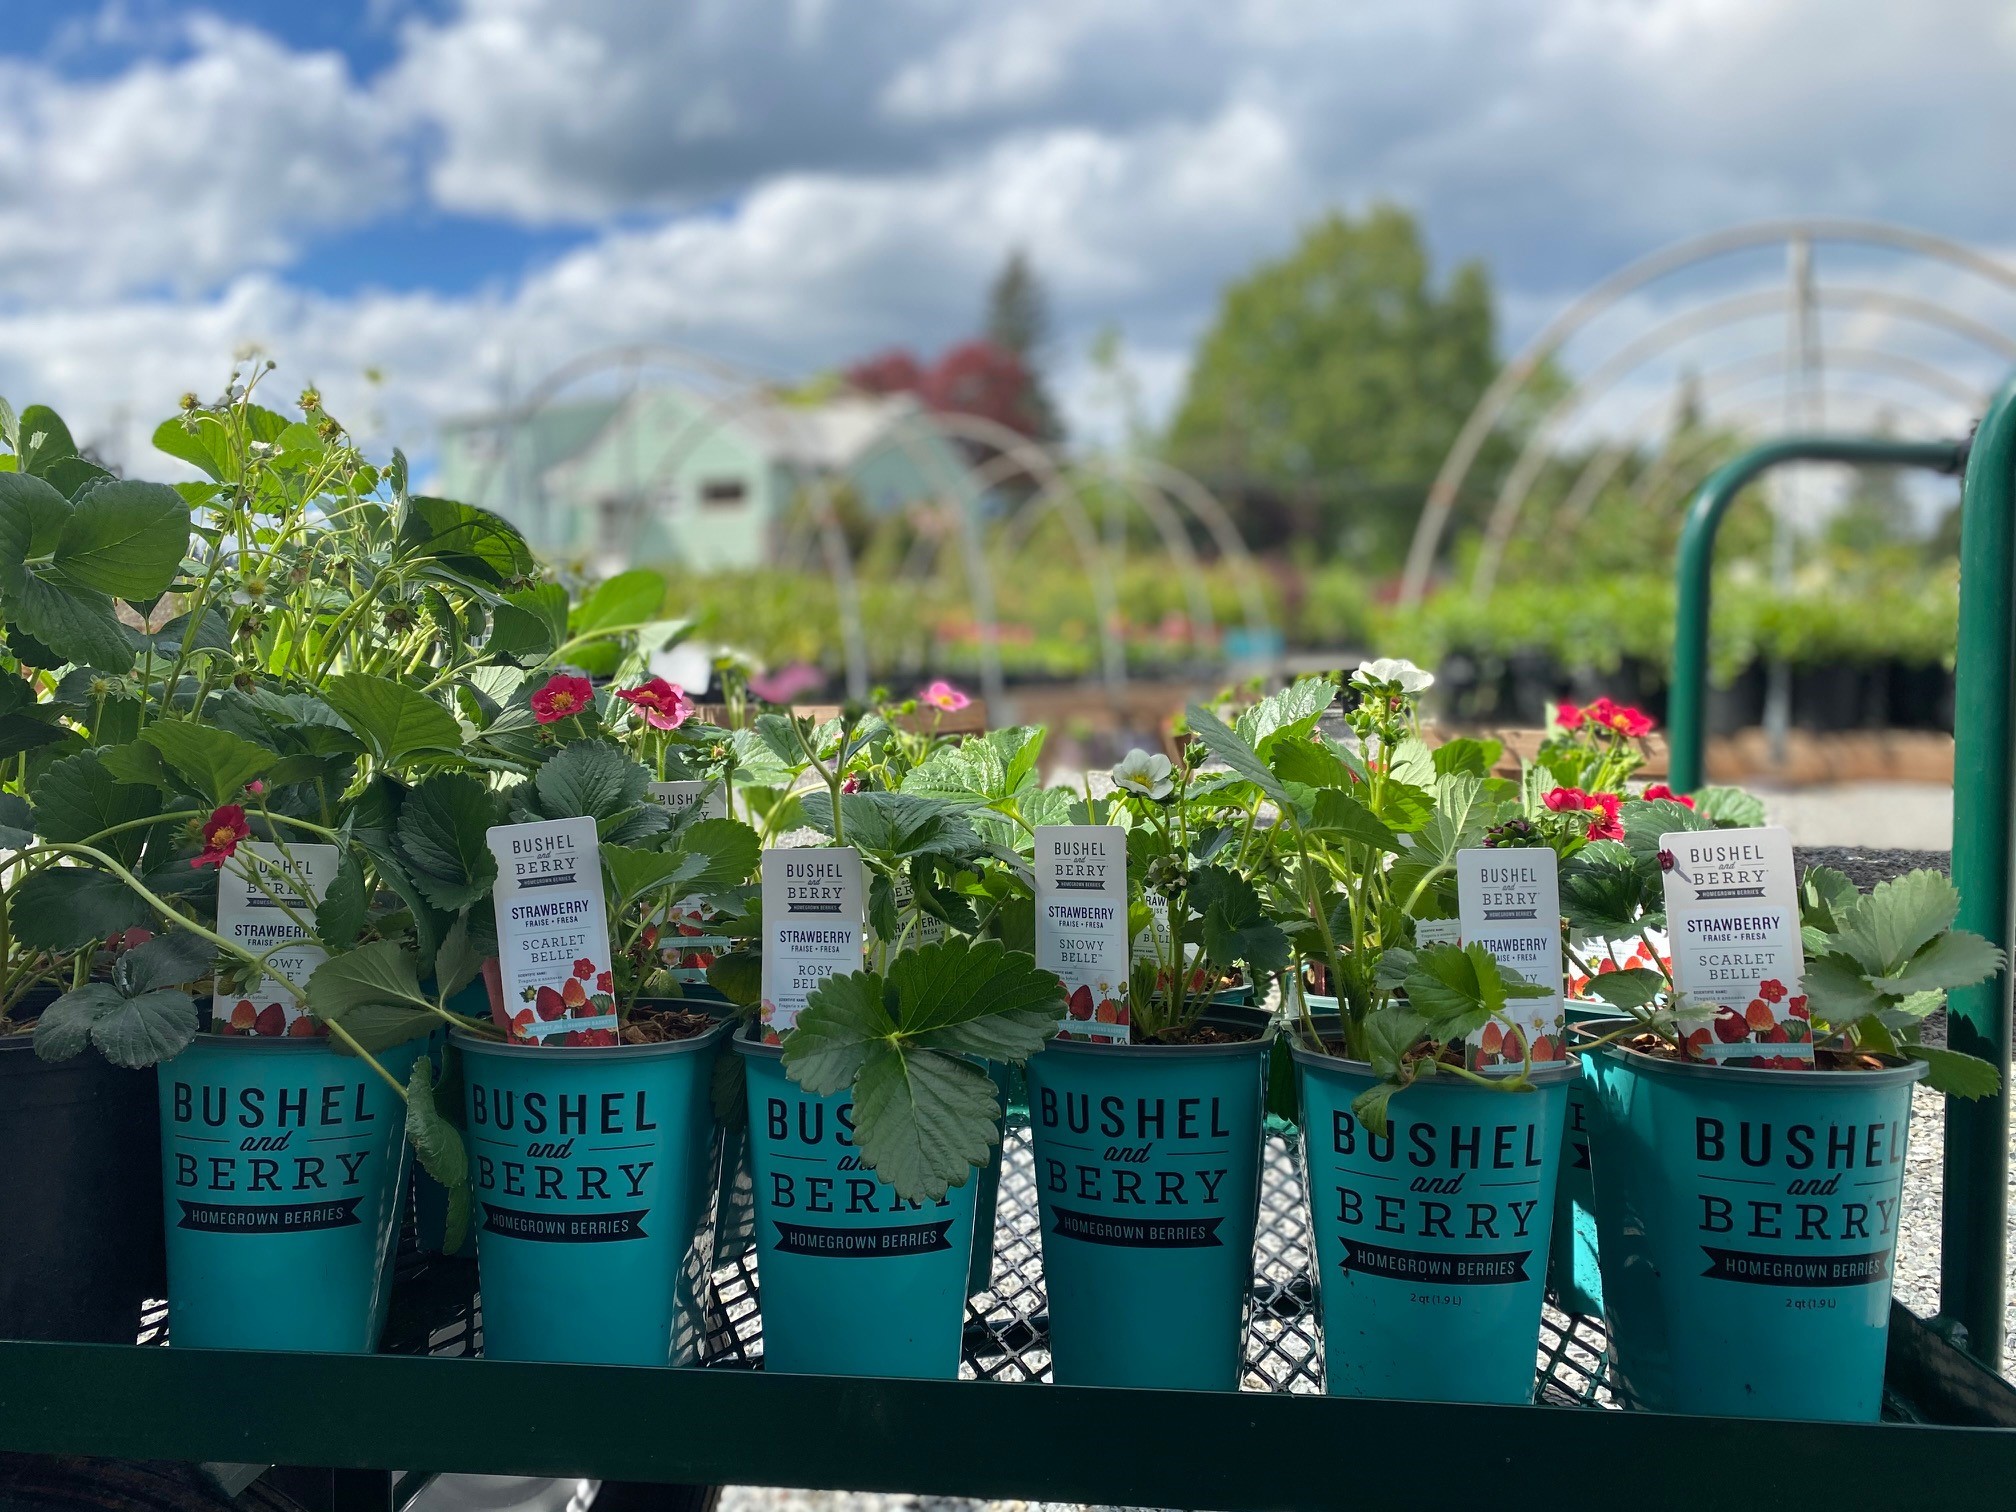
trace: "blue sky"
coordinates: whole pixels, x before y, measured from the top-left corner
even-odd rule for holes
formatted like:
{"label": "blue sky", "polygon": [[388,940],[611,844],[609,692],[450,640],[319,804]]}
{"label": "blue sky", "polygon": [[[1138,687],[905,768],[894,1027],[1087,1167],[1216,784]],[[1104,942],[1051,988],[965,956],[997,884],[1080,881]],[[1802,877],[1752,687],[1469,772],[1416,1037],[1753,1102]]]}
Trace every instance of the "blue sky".
{"label": "blue sky", "polygon": [[[988,278],[1012,248],[1026,248],[1049,285],[1054,309],[1053,380],[1081,436],[1113,427],[1085,353],[1102,326],[1119,326],[1152,419],[1169,412],[1220,290],[1327,208],[1391,197],[1419,213],[1439,261],[1485,258],[1500,292],[1504,345],[1512,350],[1591,282],[1675,238],[1766,217],[1815,212],[1903,222],[2006,254],[2016,249],[2006,145],[2016,138],[2016,23],[2006,7],[1954,0],[1421,0],[1343,5],[1330,0],[371,0],[14,2],[0,44],[0,394],[58,404],[117,460],[142,461],[144,431],[184,390],[220,387],[233,353],[253,344],[279,361],[286,391],[312,378],[367,441],[427,453],[440,417],[490,404],[572,357],[619,341],[671,341],[775,377],[799,376],[898,343],[930,351],[972,330]],[[1783,254],[1769,248],[1638,296],[1567,354],[1584,371],[1647,322],[1708,291],[1776,280]],[[1830,277],[1933,293],[2016,330],[2016,301],[1964,276],[1831,247],[1821,253]],[[1985,383],[1994,362],[1931,340],[1926,359]],[[1767,325],[1675,361],[1719,361],[1778,338]],[[1849,344],[1895,339],[1850,312],[1836,335]],[[1620,414],[1673,378],[1663,370],[1624,386]],[[1921,394],[1910,401],[1941,424],[1965,404]]]}

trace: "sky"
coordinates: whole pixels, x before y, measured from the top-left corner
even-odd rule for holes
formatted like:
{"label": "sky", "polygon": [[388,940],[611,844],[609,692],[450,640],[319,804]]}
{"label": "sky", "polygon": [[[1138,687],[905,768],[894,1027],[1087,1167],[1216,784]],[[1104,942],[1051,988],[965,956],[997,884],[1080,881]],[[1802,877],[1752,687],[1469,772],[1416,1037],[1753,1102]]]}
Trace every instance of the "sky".
{"label": "sky", "polygon": [[[792,380],[896,344],[930,353],[976,330],[987,282],[1013,248],[1027,252],[1052,295],[1052,381],[1075,433],[1096,442],[1118,422],[1087,354],[1097,331],[1118,328],[1151,422],[1167,418],[1221,290],[1327,210],[1392,200],[1418,213],[1440,266],[1481,257],[1496,283],[1508,355],[1600,278],[1674,240],[1772,217],[1819,214],[1903,223],[2016,260],[2016,8],[1983,0],[961,0],[239,0],[208,5],[10,0],[0,43],[0,396],[55,405],[115,463],[165,474],[144,439],[185,390],[214,396],[242,349],[272,357],[281,398],[313,381],[368,447],[431,455],[438,421],[524,393],[565,362],[622,343],[665,343],[769,377]],[[1691,303],[1782,280],[1783,245],[1767,245],[1632,295],[1563,353],[1578,372]],[[2016,333],[2016,298],[1978,276],[1881,252],[1822,246],[1822,272],[1844,285],[1912,291]],[[1971,343],[1845,303],[1827,316],[1826,340],[1857,351],[1892,343],[1976,389],[2006,363]],[[1950,424],[1968,405],[1953,389],[1842,363],[1837,414]],[[1727,367],[1783,339],[1779,314],[1684,351],[1676,363]],[[1629,375],[1590,415],[1639,414],[1672,384],[1672,367]],[[1771,401],[1769,377],[1726,389],[1732,409]]]}

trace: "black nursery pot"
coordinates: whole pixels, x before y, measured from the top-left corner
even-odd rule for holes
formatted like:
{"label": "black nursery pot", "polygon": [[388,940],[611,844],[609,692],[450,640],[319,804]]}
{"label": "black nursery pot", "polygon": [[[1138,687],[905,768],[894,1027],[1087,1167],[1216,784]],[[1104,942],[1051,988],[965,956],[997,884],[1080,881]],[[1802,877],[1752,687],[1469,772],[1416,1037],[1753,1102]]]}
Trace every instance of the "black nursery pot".
{"label": "black nursery pot", "polygon": [[[92,1048],[61,1064],[42,1061],[34,1052],[32,1034],[0,1035],[0,1221],[0,1338],[131,1344],[137,1337],[143,1301],[166,1294],[156,1071],[113,1067]],[[36,1013],[57,995],[50,990],[30,997],[16,1012]]]}

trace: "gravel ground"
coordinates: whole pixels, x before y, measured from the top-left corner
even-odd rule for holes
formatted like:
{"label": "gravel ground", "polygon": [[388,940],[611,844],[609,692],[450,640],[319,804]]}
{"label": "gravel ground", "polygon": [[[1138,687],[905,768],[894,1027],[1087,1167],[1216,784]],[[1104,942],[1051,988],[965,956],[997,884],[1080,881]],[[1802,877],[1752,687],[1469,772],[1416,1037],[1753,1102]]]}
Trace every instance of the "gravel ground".
{"label": "gravel ground", "polygon": [[[1910,1149],[1907,1164],[1895,1283],[1895,1296],[1921,1315],[1937,1310],[1939,1283],[1939,1238],[1944,1099],[1920,1086],[1914,1093]],[[775,1488],[734,1487],[724,1491],[719,1512],[983,1512],[1050,1511],[1050,1504],[1019,1502],[986,1503],[959,1499],[892,1494],[824,1493]],[[1950,854],[1942,850],[1911,850],[1844,847],[1801,847],[1796,854],[1799,866],[1826,865],[1844,872],[1863,888],[1919,867],[1949,870]],[[2016,1284],[2012,1284],[2004,1374],[2016,1380]],[[2016,1255],[2016,1135],[2011,1138],[2010,1254]],[[1928,1024],[1927,1040],[1944,1041],[1943,1015]]]}

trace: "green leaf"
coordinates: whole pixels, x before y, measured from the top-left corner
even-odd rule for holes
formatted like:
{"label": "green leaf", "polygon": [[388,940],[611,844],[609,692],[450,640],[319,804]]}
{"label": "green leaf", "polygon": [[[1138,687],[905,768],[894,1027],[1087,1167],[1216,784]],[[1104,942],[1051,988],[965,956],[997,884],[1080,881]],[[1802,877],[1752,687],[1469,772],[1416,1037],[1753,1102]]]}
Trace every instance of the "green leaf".
{"label": "green leaf", "polygon": [[344,846],[337,871],[315,913],[316,931],[324,946],[333,954],[347,950],[355,941],[367,920],[369,901],[362,867],[351,847]]}
{"label": "green leaf", "polygon": [[1432,762],[1438,776],[1468,774],[1480,779],[1488,777],[1503,754],[1503,742],[1496,740],[1486,740],[1467,737],[1459,737],[1444,742],[1432,750]]}
{"label": "green leaf", "polygon": [[432,1063],[425,1053],[414,1061],[406,1091],[406,1131],[416,1158],[426,1173],[451,1191],[467,1184],[468,1175],[466,1149],[458,1129],[439,1112],[434,1093]]}
{"label": "green leaf", "polygon": [[636,626],[660,617],[667,597],[668,588],[662,574],[646,569],[634,569],[611,577],[596,587],[573,613],[570,628],[572,635],[576,637],[619,626]]}
{"label": "green leaf", "polygon": [[133,1069],[151,1066],[174,1057],[192,1041],[199,1027],[199,1012],[193,999],[184,992],[155,989],[130,998],[122,998],[116,1007],[98,1017],[91,1030],[92,1042],[112,1065]]}
{"label": "green leaf", "polygon": [[1384,1136],[1389,1130],[1389,1105],[1392,1098],[1403,1088],[1389,1081],[1381,1081],[1353,1098],[1352,1112],[1366,1129],[1375,1136]]}
{"label": "green leaf", "polygon": [[1593,978],[1584,990],[1584,996],[1601,1001],[1626,1012],[1648,1006],[1668,988],[1664,977],[1657,971],[1645,968],[1632,968],[1599,974]]}
{"label": "green leaf", "polygon": [[1859,897],[1839,911],[1835,933],[1837,947],[1854,957],[1871,976],[1881,977],[1900,970],[1928,942],[1952,925],[1960,907],[1959,893],[1945,876],[1926,868],[1879,884],[1869,894]]}
{"label": "green leaf", "polygon": [[142,602],[150,601],[166,591],[178,576],[189,545],[190,510],[180,496],[163,484],[117,479],[94,488],[79,501],[64,524],[54,554],[54,572],[66,585]]}
{"label": "green leaf", "polygon": [[431,1004],[418,987],[415,958],[398,941],[382,940],[363,945],[332,957],[316,969],[307,984],[307,1008],[325,1023],[342,1026],[368,1050],[383,1049],[429,1032],[438,1020],[426,1010]]}
{"label": "green leaf", "polygon": [[[35,781],[31,789],[35,831],[47,841],[74,843],[92,841],[103,831],[144,818],[159,811],[158,793],[118,782],[97,752],[86,751],[52,763]],[[99,848],[130,864],[139,856],[147,831],[136,829],[106,839]]]}
{"label": "green leaf", "polygon": [[1427,790],[1434,787],[1438,774],[1431,751],[1420,737],[1409,734],[1393,750],[1388,768],[1388,774],[1399,781]]}
{"label": "green leaf", "polygon": [[19,473],[0,473],[0,591],[12,591],[19,585],[27,560],[52,556],[73,508],[60,492],[44,480]]}
{"label": "green leaf", "polygon": [[[984,845],[961,806],[909,792],[876,790],[842,795],[840,813],[846,844],[894,863],[928,855],[955,862],[976,858]],[[814,791],[801,796],[805,822],[826,835],[835,835],[830,792]]]}
{"label": "green leaf", "polygon": [[401,555],[433,559],[450,572],[495,588],[536,571],[536,562],[519,531],[498,515],[477,507],[445,499],[417,495],[407,498],[399,533]]}
{"label": "green leaf", "polygon": [[1954,930],[1931,939],[1900,970],[1874,980],[1872,984],[1891,997],[1949,990],[1972,985],[2001,969],[2004,953],[1982,937],[1965,930]]}
{"label": "green leaf", "polygon": [[346,673],[330,679],[321,690],[327,702],[362,740],[381,763],[393,766],[411,756],[427,752],[457,752],[462,746],[461,728],[448,709],[413,687],[364,673]]}
{"label": "green leaf", "polygon": [[266,773],[277,759],[274,752],[219,727],[190,720],[165,720],[146,727],[139,738],[159,752],[164,761],[210,802],[219,806],[239,798],[248,783]]}
{"label": "green leaf", "polygon": [[782,1047],[786,1073],[813,1095],[826,1096],[849,1089],[860,1072],[873,1045],[890,1041],[896,1035],[896,1024],[885,998],[895,995],[881,976],[867,971],[831,974],[812,995]]}
{"label": "green leaf", "polygon": [[26,800],[15,794],[0,793],[0,851],[20,851],[34,844],[33,816]]}
{"label": "green leaf", "polygon": [[600,740],[581,740],[570,743],[540,768],[535,781],[542,809],[550,817],[592,817],[602,821],[622,814],[642,803],[650,778],[647,769],[611,742]]}
{"label": "green leaf", "polygon": [[1355,797],[1334,789],[1323,789],[1317,793],[1309,825],[1310,830],[1329,844],[1363,844],[1377,850],[1398,854],[1405,848],[1395,833]]}
{"label": "green leaf", "polygon": [[953,1185],[963,1185],[999,1138],[1000,1108],[995,1087],[985,1071],[969,1060],[918,1047],[901,1048],[884,1042],[872,1047],[855,1084],[856,1143],[865,1162],[902,1197],[915,1201],[936,1201]]}
{"label": "green leaf", "polygon": [[1732,828],[1760,827],[1767,822],[1764,804],[1756,796],[1734,786],[1708,786],[1697,789],[1693,794],[1696,810],[1713,821],[1717,827]]}
{"label": "green leaf", "polygon": [[1933,1090],[1949,1095],[1971,1100],[1995,1095],[2000,1086],[2000,1075],[1996,1067],[1987,1061],[1945,1048],[1917,1045],[1901,1046],[1904,1055],[1910,1059],[1926,1063],[1931,1069],[1926,1082]]}
{"label": "green leaf", "polygon": [[72,664],[94,666],[110,672],[125,672],[133,666],[135,656],[125,628],[117,619],[111,598],[103,593],[61,587],[30,571],[22,574],[18,583],[8,594],[8,607],[21,629],[51,652]]}
{"label": "green leaf", "polygon": [[1646,904],[1645,879],[1624,847],[1616,842],[1594,842],[1562,865],[1559,880],[1561,906],[1575,943],[1591,938],[1616,939],[1637,933]]}
{"label": "green leaf", "polygon": [[472,936],[468,915],[460,915],[451,926],[436,954],[434,962],[434,989],[445,1002],[474,980],[481,968],[483,952],[478,948]]}
{"label": "green leaf", "polygon": [[1252,782],[1279,805],[1289,807],[1291,800],[1281,782],[1262,760],[1250,744],[1202,704],[1192,703],[1185,709],[1185,719],[1192,736],[1201,742],[1211,757],[1229,768],[1240,777]]}
{"label": "green leaf", "polygon": [[1204,913],[1203,948],[1208,959],[1219,966],[1245,965],[1250,979],[1264,978],[1285,970],[1290,952],[1287,937],[1268,913],[1251,881],[1223,867],[1200,868],[1192,882],[1189,904]]}
{"label": "green leaf", "polygon": [[234,481],[239,473],[230,434],[215,415],[199,414],[193,418],[193,427],[180,417],[162,421],[151,438],[156,449],[198,468],[216,482]]}
{"label": "green leaf", "polygon": [[1304,741],[1336,698],[1337,688],[1335,680],[1325,675],[1300,678],[1287,688],[1265,698],[1239,715],[1233,729],[1261,757],[1271,759],[1272,747],[1278,743]]}
{"label": "green leaf", "polygon": [[565,642],[567,632],[568,596],[565,588],[557,584],[544,584],[507,594],[493,609],[491,631],[487,646],[490,651],[530,661],[548,656]]}
{"label": "green leaf", "polygon": [[1860,898],[1859,890],[1853,881],[1838,870],[1821,865],[1807,868],[1801,879],[1800,894],[1802,925],[1818,929],[1831,936],[1839,926],[1840,913]]}
{"label": "green leaf", "polygon": [[1065,995],[1056,974],[1037,967],[1032,956],[990,940],[974,941],[952,937],[905,953],[892,962],[887,978],[896,991],[902,1035],[939,1050],[977,1055],[1018,1064],[1039,1050],[1065,1016]]}
{"label": "green leaf", "polygon": [[737,951],[718,956],[707,969],[707,981],[732,1003],[745,1008],[757,1005],[761,995],[761,958],[755,951]]}
{"label": "green leaf", "polygon": [[487,831],[502,820],[502,804],[481,780],[464,772],[434,775],[413,788],[402,805],[397,828],[398,842],[414,882],[436,908],[453,913],[487,896],[497,877],[497,862],[487,843]]}
{"label": "green leaf", "polygon": [[9,895],[9,921],[18,944],[64,952],[99,943],[129,928],[150,928],[156,923],[152,910],[116,876],[83,867],[51,866],[34,872],[18,884]]}
{"label": "green leaf", "polygon": [[78,455],[72,435],[62,418],[51,408],[37,404],[26,407],[19,416],[17,453],[19,467],[22,473],[41,475],[55,463]]}
{"label": "green leaf", "polygon": [[1832,951],[1809,958],[1803,982],[1814,1016],[1838,1028],[1879,1010],[1886,1004],[1884,994],[1872,984],[1858,961],[1844,952]]}
{"label": "green leaf", "polygon": [[216,948],[212,943],[188,930],[174,929],[121,954],[114,968],[114,984],[123,995],[134,996],[163,989],[188,986],[211,976],[216,965]]}
{"label": "green leaf", "polygon": [[1391,1005],[1376,1010],[1368,1015],[1365,1023],[1369,1062],[1376,1074],[1383,1078],[1398,1076],[1404,1058],[1428,1033],[1428,1021],[1423,1017],[1405,1006]]}
{"label": "green leaf", "polygon": [[37,1020],[33,1044],[38,1058],[52,1063],[68,1060],[84,1051],[90,1043],[91,1031],[100,1017],[118,1007],[124,1000],[115,986],[105,982],[89,982],[51,1002]]}
{"label": "green leaf", "polygon": [[1440,1042],[1453,1042],[1480,1028],[1491,1016],[1503,1012],[1509,999],[1545,996],[1549,987],[1527,982],[1515,972],[1502,967],[1480,942],[1465,946],[1437,945],[1420,950],[1405,982],[1409,1005],[1429,1021],[1429,1033]]}

